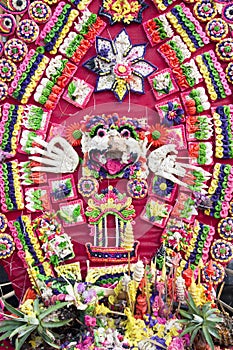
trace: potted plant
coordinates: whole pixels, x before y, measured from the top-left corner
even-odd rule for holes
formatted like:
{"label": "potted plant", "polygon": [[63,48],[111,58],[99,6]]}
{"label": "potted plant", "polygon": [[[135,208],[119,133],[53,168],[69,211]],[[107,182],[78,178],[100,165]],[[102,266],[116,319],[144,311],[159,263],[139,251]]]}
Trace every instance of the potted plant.
{"label": "potted plant", "polygon": [[0,333],[3,333],[0,337],[0,341],[8,338],[15,341],[15,349],[20,350],[23,345],[32,333],[40,336],[42,340],[53,348],[60,349],[60,346],[56,345],[57,334],[52,331],[53,328],[58,328],[63,326],[67,324],[71,321],[70,319],[61,321],[56,314],[57,311],[63,308],[68,305],[68,302],[60,302],[54,305],[47,308],[43,305],[42,307],[38,299],[33,300],[29,298],[23,305],[26,303],[28,304],[23,308],[24,312],[19,309],[15,308],[6,302],[4,302],[5,308],[12,314],[3,314],[4,319],[0,321]]}
{"label": "potted plant", "polygon": [[182,309],[178,311],[183,318],[178,321],[186,326],[181,335],[190,334],[190,345],[194,344],[195,349],[200,350],[206,350],[209,344],[210,350],[214,350],[214,345],[213,338],[220,338],[218,329],[219,327],[219,323],[223,322],[223,318],[221,317],[217,308],[213,308],[210,302],[197,306],[194,301],[190,293],[187,302],[188,309],[186,311]]}

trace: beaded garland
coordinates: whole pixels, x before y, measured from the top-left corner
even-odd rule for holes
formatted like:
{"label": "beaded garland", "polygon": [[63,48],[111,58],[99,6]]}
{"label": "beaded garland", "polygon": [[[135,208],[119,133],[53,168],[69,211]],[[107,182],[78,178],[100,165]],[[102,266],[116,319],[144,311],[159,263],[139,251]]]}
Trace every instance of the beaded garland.
{"label": "beaded garland", "polygon": [[22,40],[13,38],[7,41],[4,47],[4,53],[6,57],[16,63],[22,61],[26,55],[28,51],[27,46]]}
{"label": "beaded garland", "polygon": [[134,22],[137,23],[141,23],[142,21],[142,12],[149,6],[143,1],[145,0],[130,0],[122,2],[121,0],[103,0],[102,2],[102,6],[100,7],[99,14],[104,16],[108,18],[110,20],[110,24],[112,25],[116,23],[123,22],[124,25],[128,25]]}
{"label": "beaded garland", "polygon": [[209,21],[206,26],[206,32],[211,41],[219,41],[223,39],[227,36],[228,32],[228,25],[223,19],[219,18],[216,18]]}
{"label": "beaded garland", "polygon": [[213,162],[213,147],[211,142],[189,142],[188,145],[189,151],[189,155],[191,164],[196,165],[211,165]]}
{"label": "beaded garland", "polygon": [[224,240],[218,239],[219,240],[214,240],[214,241],[211,247],[211,255],[213,259],[219,262],[224,263],[228,263],[231,259],[232,261],[233,253],[233,246],[231,243]]}
{"label": "beaded garland", "polygon": [[47,22],[51,16],[51,14],[52,12],[50,7],[42,1],[34,1],[34,2],[30,4],[28,11],[29,13],[29,17],[35,22],[39,24],[43,24]]}
{"label": "beaded garland", "polygon": [[224,98],[231,95],[231,91],[227,82],[225,74],[213,50],[210,50],[196,57],[196,61],[199,67],[202,74],[211,100],[213,101]]}
{"label": "beaded garland", "polygon": [[78,24],[74,25],[77,32],[70,32],[64,42],[60,47],[59,51],[68,58],[72,59],[77,65],[85,55],[92,45],[93,42],[96,38],[104,29],[106,25],[105,22],[100,19],[97,15],[92,13],[87,10],[84,14],[83,12],[81,19],[79,16]]}
{"label": "beaded garland", "polygon": [[168,101],[158,104],[154,105],[159,114],[161,123],[168,126],[177,125],[178,125],[185,121],[184,116],[184,111],[182,107],[181,102],[179,98],[175,98],[173,99],[169,99]]}
{"label": "beaded garland", "polygon": [[13,80],[16,74],[17,67],[16,66],[13,62],[5,58],[0,58],[0,78],[2,82],[9,82]]}
{"label": "beaded garland", "polygon": [[206,22],[214,18],[217,14],[217,7],[215,2],[211,0],[201,0],[195,3],[194,8],[193,8],[195,16],[201,21],[204,22]]}
{"label": "beaded garland", "polygon": [[208,256],[211,245],[215,232],[215,231],[214,227],[207,225],[202,223],[197,220],[195,220],[195,222],[193,226],[193,234],[188,246],[187,249],[185,256],[186,263],[185,268],[189,268],[188,267],[189,264],[193,264],[197,266],[199,263],[200,259],[202,259],[204,263],[208,260]]}
{"label": "beaded garland", "polygon": [[3,151],[11,154],[13,157],[16,153],[18,142],[20,129],[22,122],[23,106],[11,105],[7,103],[5,103],[2,108],[2,119],[0,123],[0,143],[1,143],[0,147]]}
{"label": "beaded garland", "polygon": [[233,218],[231,217],[227,217],[219,221],[218,226],[218,232],[220,236],[220,237],[228,241],[232,241],[233,239]]}
{"label": "beaded garland", "polygon": [[92,1],[93,0],[68,0],[69,2],[75,6],[76,6],[79,11],[84,11],[87,7]]}
{"label": "beaded garland", "polygon": [[6,230],[8,222],[7,217],[2,213],[0,213],[0,232],[2,233]]}
{"label": "beaded garland", "polygon": [[15,249],[15,245],[13,240],[11,236],[8,234],[4,233],[0,233],[0,259],[5,259],[11,256],[13,253]]}
{"label": "beaded garland", "polygon": [[28,54],[20,65],[17,71],[15,78],[11,84],[11,87],[9,88],[9,92],[11,96],[19,101],[23,104],[27,103],[32,93],[36,87],[43,74],[46,67],[49,61],[49,58],[45,56],[42,52],[44,51],[43,48],[37,48],[37,51],[31,49]]}
{"label": "beaded garland", "polygon": [[31,43],[35,41],[37,38],[39,34],[39,28],[37,24],[32,20],[28,19],[27,19],[20,21],[20,22],[17,27],[16,32],[17,35],[19,39],[20,39],[27,43]]}
{"label": "beaded garland", "polygon": [[50,19],[46,24],[40,34],[37,41],[41,46],[44,46],[45,51],[51,54],[56,54],[59,48],[69,31],[79,14],[79,12],[71,7],[71,5],[66,3],[62,1],[58,5],[55,10],[54,13]]}
{"label": "beaded garland", "polygon": [[198,116],[187,116],[186,121],[186,136],[188,141],[199,141],[208,140],[212,137],[213,133],[213,128],[212,117],[208,115],[202,115],[200,116],[196,115]]}
{"label": "beaded garland", "polygon": [[199,87],[195,89],[193,89],[187,93],[182,93],[181,95],[184,106],[186,110],[187,114],[192,116],[203,112],[210,109],[210,104],[208,100],[208,96],[207,96],[204,88],[203,87]]}
{"label": "beaded garland", "polygon": [[44,257],[43,257],[38,238],[33,230],[33,227],[29,216],[24,215],[19,217],[14,221],[10,221],[9,224],[16,247],[18,251],[17,255],[19,256],[23,263],[25,268],[39,264],[44,261]]}
{"label": "beaded garland", "polygon": [[8,93],[8,86],[5,82],[1,81],[0,82],[0,101],[2,101],[7,97]]}
{"label": "beaded garland", "polygon": [[10,211],[21,210],[24,208],[24,204],[21,186],[20,183],[20,179],[18,165],[18,161],[11,161],[0,164],[0,180],[1,184],[0,188],[1,202],[1,207],[4,212]]}
{"label": "beaded garland", "polygon": [[229,83],[233,84],[233,63],[229,63],[226,69],[226,77]]}
{"label": "beaded garland", "polygon": [[232,197],[233,189],[233,168],[229,164],[225,164],[215,163],[213,171],[213,174],[210,185],[208,189],[208,195],[212,202],[211,208],[204,211],[205,214],[212,216],[217,219],[227,217],[230,207],[230,202]]}
{"label": "beaded garland", "polygon": [[176,0],[153,0],[154,5],[158,8],[159,11],[164,11],[168,8],[167,7],[176,2]]}
{"label": "beaded garland", "polygon": [[174,33],[170,25],[167,20],[165,15],[161,15],[159,16],[154,18],[147,21],[143,23],[143,27],[144,29],[151,46],[155,46],[155,45],[160,43],[167,39],[172,37]]}
{"label": "beaded garland", "polygon": [[209,39],[204,32],[201,27],[198,21],[194,18],[190,9],[186,7],[182,2],[181,4],[173,7],[171,11],[166,14],[168,19],[175,29],[185,42],[191,52],[194,52],[198,49],[209,43]]}
{"label": "beaded garland", "polygon": [[217,107],[212,109],[213,118],[214,122],[215,140],[215,157],[225,159],[233,159],[233,132],[232,128],[233,114],[233,105],[220,105]]}
{"label": "beaded garland", "polygon": [[231,38],[227,38],[222,40],[216,45],[216,52],[219,58],[224,61],[229,61],[233,60],[233,39]]}
{"label": "beaded garland", "polygon": [[[212,276],[211,277],[211,282],[212,282],[216,285],[217,285],[223,282],[225,275],[225,270],[223,266],[219,263],[214,261],[212,265],[213,265],[213,268],[214,272]],[[208,264],[207,264],[202,271],[202,278],[204,282],[208,282],[210,281],[210,277],[209,277],[207,272]]]}
{"label": "beaded garland", "polygon": [[62,94],[69,81],[78,68],[66,59],[62,59],[61,54],[51,59],[45,73],[46,77],[42,79],[40,83],[37,87],[34,96],[34,100],[39,103],[43,105],[48,110],[55,110],[56,106],[59,101]]}

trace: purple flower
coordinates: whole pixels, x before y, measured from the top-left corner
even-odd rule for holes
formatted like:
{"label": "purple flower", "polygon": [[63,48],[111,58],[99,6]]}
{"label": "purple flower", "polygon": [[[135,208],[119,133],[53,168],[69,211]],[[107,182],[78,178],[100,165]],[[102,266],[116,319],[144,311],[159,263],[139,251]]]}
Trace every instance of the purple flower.
{"label": "purple flower", "polygon": [[85,283],[78,283],[77,286],[77,291],[80,295],[81,294],[86,290],[86,286]]}
{"label": "purple flower", "polygon": [[161,106],[164,108],[160,108],[166,112],[166,113],[164,117],[163,123],[168,126],[177,125],[181,124],[184,114],[184,110],[183,109],[179,107],[179,104],[168,101],[167,106]]}
{"label": "purple flower", "polygon": [[171,181],[158,176],[154,178],[152,186],[152,190],[154,194],[159,196],[161,197],[165,197],[169,195],[170,195],[174,188],[174,183]]}

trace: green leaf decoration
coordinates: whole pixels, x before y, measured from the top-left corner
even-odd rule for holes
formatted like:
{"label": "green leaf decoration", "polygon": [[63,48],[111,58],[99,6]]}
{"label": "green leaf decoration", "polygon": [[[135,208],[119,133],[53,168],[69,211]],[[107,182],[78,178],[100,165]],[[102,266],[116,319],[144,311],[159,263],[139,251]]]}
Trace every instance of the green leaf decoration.
{"label": "green leaf decoration", "polygon": [[25,314],[20,311],[9,304],[5,301],[4,300],[4,305],[9,312],[20,317],[24,318]]}
{"label": "green leaf decoration", "polygon": [[181,315],[182,316],[188,319],[188,320],[192,320],[193,319],[192,315],[190,315],[187,311],[183,310],[179,310],[179,312]]}
{"label": "green leaf decoration", "polygon": [[0,336],[0,341],[4,340],[8,338],[9,338],[10,334],[11,336],[12,330],[6,332]]}
{"label": "green leaf decoration", "polygon": [[71,82],[68,87],[68,95],[71,99],[76,89],[76,84],[75,86],[74,82]]}
{"label": "green leaf decoration", "polygon": [[168,106],[164,105],[165,106],[161,106],[159,107],[160,109],[161,110],[165,112],[168,112],[169,109]]}
{"label": "green leaf decoration", "polygon": [[76,221],[79,216],[80,216],[81,211],[81,207],[79,204],[78,207],[77,205],[73,211],[72,216],[75,221]]}
{"label": "green leaf decoration", "polygon": [[211,328],[208,328],[210,334],[216,338],[218,339],[222,339],[221,338],[217,329],[215,328],[209,327]]}
{"label": "green leaf decoration", "polygon": [[205,326],[203,326],[202,329],[204,337],[209,346],[210,346],[211,350],[214,350],[214,344],[211,336],[209,332],[207,327]]}
{"label": "green leaf decoration", "polygon": [[51,313],[53,313],[53,312],[58,310],[68,305],[70,303],[66,302],[63,302],[59,303],[50,307],[40,314],[38,318],[39,318],[40,321]]}
{"label": "green leaf decoration", "polygon": [[72,319],[68,319],[70,320],[66,320],[57,322],[43,322],[42,320],[41,325],[45,328],[58,328],[68,324],[68,323],[72,321]]}
{"label": "green leaf decoration", "polygon": [[190,345],[192,345],[194,340],[197,335],[199,330],[200,330],[200,328],[198,325],[193,331],[190,338]]}
{"label": "green leaf decoration", "polygon": [[20,350],[21,348],[24,344],[28,337],[31,335],[32,331],[31,329],[28,329],[28,331],[24,333],[25,334],[21,337],[16,338],[15,346],[15,350]]}

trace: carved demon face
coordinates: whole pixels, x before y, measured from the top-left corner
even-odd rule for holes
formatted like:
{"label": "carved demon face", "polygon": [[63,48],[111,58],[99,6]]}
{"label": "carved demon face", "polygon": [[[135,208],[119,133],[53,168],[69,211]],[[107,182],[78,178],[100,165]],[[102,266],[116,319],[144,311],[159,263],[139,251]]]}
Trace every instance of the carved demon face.
{"label": "carved demon face", "polygon": [[82,149],[84,153],[85,165],[89,170],[97,175],[105,177],[124,177],[129,178],[133,172],[141,170],[142,164],[144,165],[146,150],[147,139],[144,136],[143,128],[140,125],[138,121],[124,118],[120,120],[117,115],[111,116],[96,116],[89,119],[86,123],[86,131],[82,138]]}

